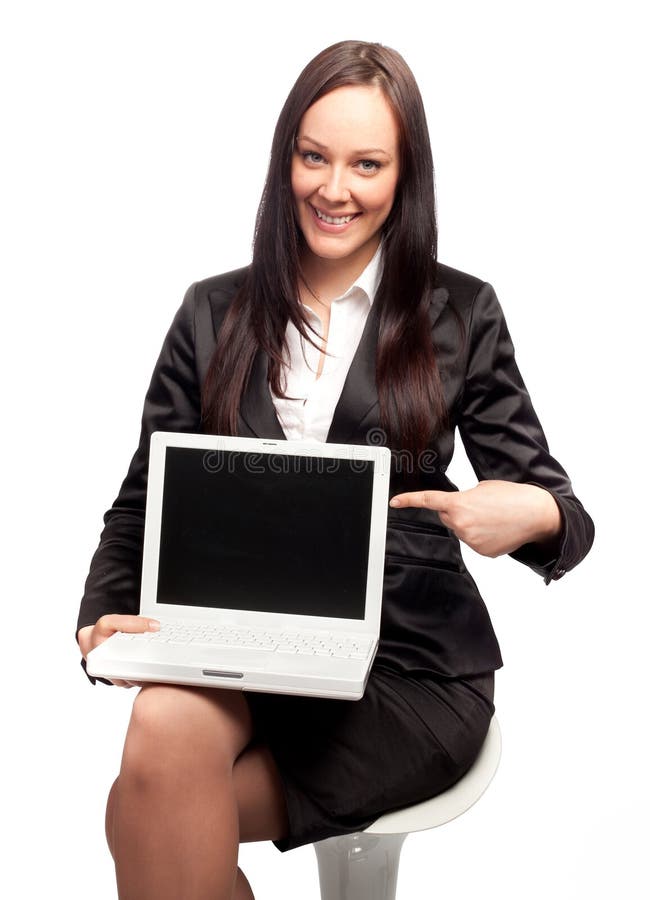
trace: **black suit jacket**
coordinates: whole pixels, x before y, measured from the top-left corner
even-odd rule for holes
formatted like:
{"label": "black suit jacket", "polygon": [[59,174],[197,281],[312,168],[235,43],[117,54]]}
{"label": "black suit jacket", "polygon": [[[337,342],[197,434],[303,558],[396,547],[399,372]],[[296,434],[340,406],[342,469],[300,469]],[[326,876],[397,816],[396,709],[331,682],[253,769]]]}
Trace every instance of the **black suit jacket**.
{"label": "black suit jacket", "polygon": [[[500,304],[490,284],[441,264],[430,308],[431,331],[452,424],[419,461],[419,486],[423,489],[458,490],[445,474],[452,457],[456,426],[478,479],[498,479],[536,484],[552,492],[561,510],[562,530],[552,550],[530,542],[509,554],[551,583],[578,564],[590,549],[594,534],[593,522],[574,493],[567,473],[549,453],[547,442],[516,363],[513,346]],[[503,665],[498,645],[484,602],[462,559],[459,541],[432,510],[389,509],[384,586],[378,662],[404,672],[455,676],[491,671]],[[86,582],[77,627],[95,623],[103,613],[138,613],[141,570],[149,438],[153,430],[200,432],[200,391],[214,348],[217,331],[246,270],[242,269],[195,283],[187,292],[166,337],[145,400],[139,445],[115,502],[104,516],[104,527]],[[327,441],[341,443],[384,443],[374,374],[378,326],[378,310],[374,303],[334,413]],[[285,439],[268,390],[266,356],[259,351],[241,404],[239,426],[241,435]],[[409,488],[404,479],[409,457],[393,452],[390,495]],[[465,320],[469,337],[463,349],[451,303]]]}

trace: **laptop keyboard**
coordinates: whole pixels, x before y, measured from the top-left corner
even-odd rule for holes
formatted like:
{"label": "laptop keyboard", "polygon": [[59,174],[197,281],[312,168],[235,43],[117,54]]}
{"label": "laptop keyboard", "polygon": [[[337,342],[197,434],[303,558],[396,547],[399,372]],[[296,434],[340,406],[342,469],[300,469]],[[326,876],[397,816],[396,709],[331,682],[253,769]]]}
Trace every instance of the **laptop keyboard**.
{"label": "laptop keyboard", "polygon": [[320,655],[342,658],[367,659],[373,642],[363,637],[351,638],[319,631],[305,632],[293,630],[271,630],[187,622],[182,624],[162,622],[160,631],[132,634],[123,632],[123,638],[139,642],[168,643],[174,645],[200,645],[214,647],[237,647],[293,654]]}

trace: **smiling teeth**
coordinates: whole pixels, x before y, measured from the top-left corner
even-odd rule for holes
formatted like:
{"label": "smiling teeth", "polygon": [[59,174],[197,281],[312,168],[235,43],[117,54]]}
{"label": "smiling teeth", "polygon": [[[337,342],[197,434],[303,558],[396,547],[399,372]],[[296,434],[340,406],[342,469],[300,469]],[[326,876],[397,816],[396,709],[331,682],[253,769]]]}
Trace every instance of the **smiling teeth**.
{"label": "smiling teeth", "polygon": [[342,217],[332,217],[326,215],[316,208],[314,208],[318,218],[324,221],[329,224],[339,225],[346,224],[353,218],[353,215]]}

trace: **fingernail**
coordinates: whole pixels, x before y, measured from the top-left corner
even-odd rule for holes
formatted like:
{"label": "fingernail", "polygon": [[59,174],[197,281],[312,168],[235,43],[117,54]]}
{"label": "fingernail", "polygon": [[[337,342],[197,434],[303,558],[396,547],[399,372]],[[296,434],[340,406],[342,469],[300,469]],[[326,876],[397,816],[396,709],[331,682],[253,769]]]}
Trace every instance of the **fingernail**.
{"label": "fingernail", "polygon": [[148,629],[153,631],[157,631],[160,630],[160,623],[156,621],[150,620],[149,622]]}
{"label": "fingernail", "polygon": [[393,507],[397,507],[400,506],[400,502],[398,499],[394,498],[390,500],[389,505]]}

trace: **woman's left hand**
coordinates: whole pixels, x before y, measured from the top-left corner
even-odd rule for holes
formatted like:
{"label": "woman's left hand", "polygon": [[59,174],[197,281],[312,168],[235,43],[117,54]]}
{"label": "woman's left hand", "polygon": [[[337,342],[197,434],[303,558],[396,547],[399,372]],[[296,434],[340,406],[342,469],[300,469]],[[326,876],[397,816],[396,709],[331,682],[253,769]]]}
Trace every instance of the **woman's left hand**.
{"label": "woman's left hand", "polygon": [[478,553],[493,558],[514,551],[525,543],[550,541],[560,532],[561,516],[558,505],[550,492],[535,485],[498,480],[483,480],[469,490],[457,491],[426,490],[395,495],[390,502],[391,507],[416,507],[438,511],[441,522],[455,533],[457,537]]}

